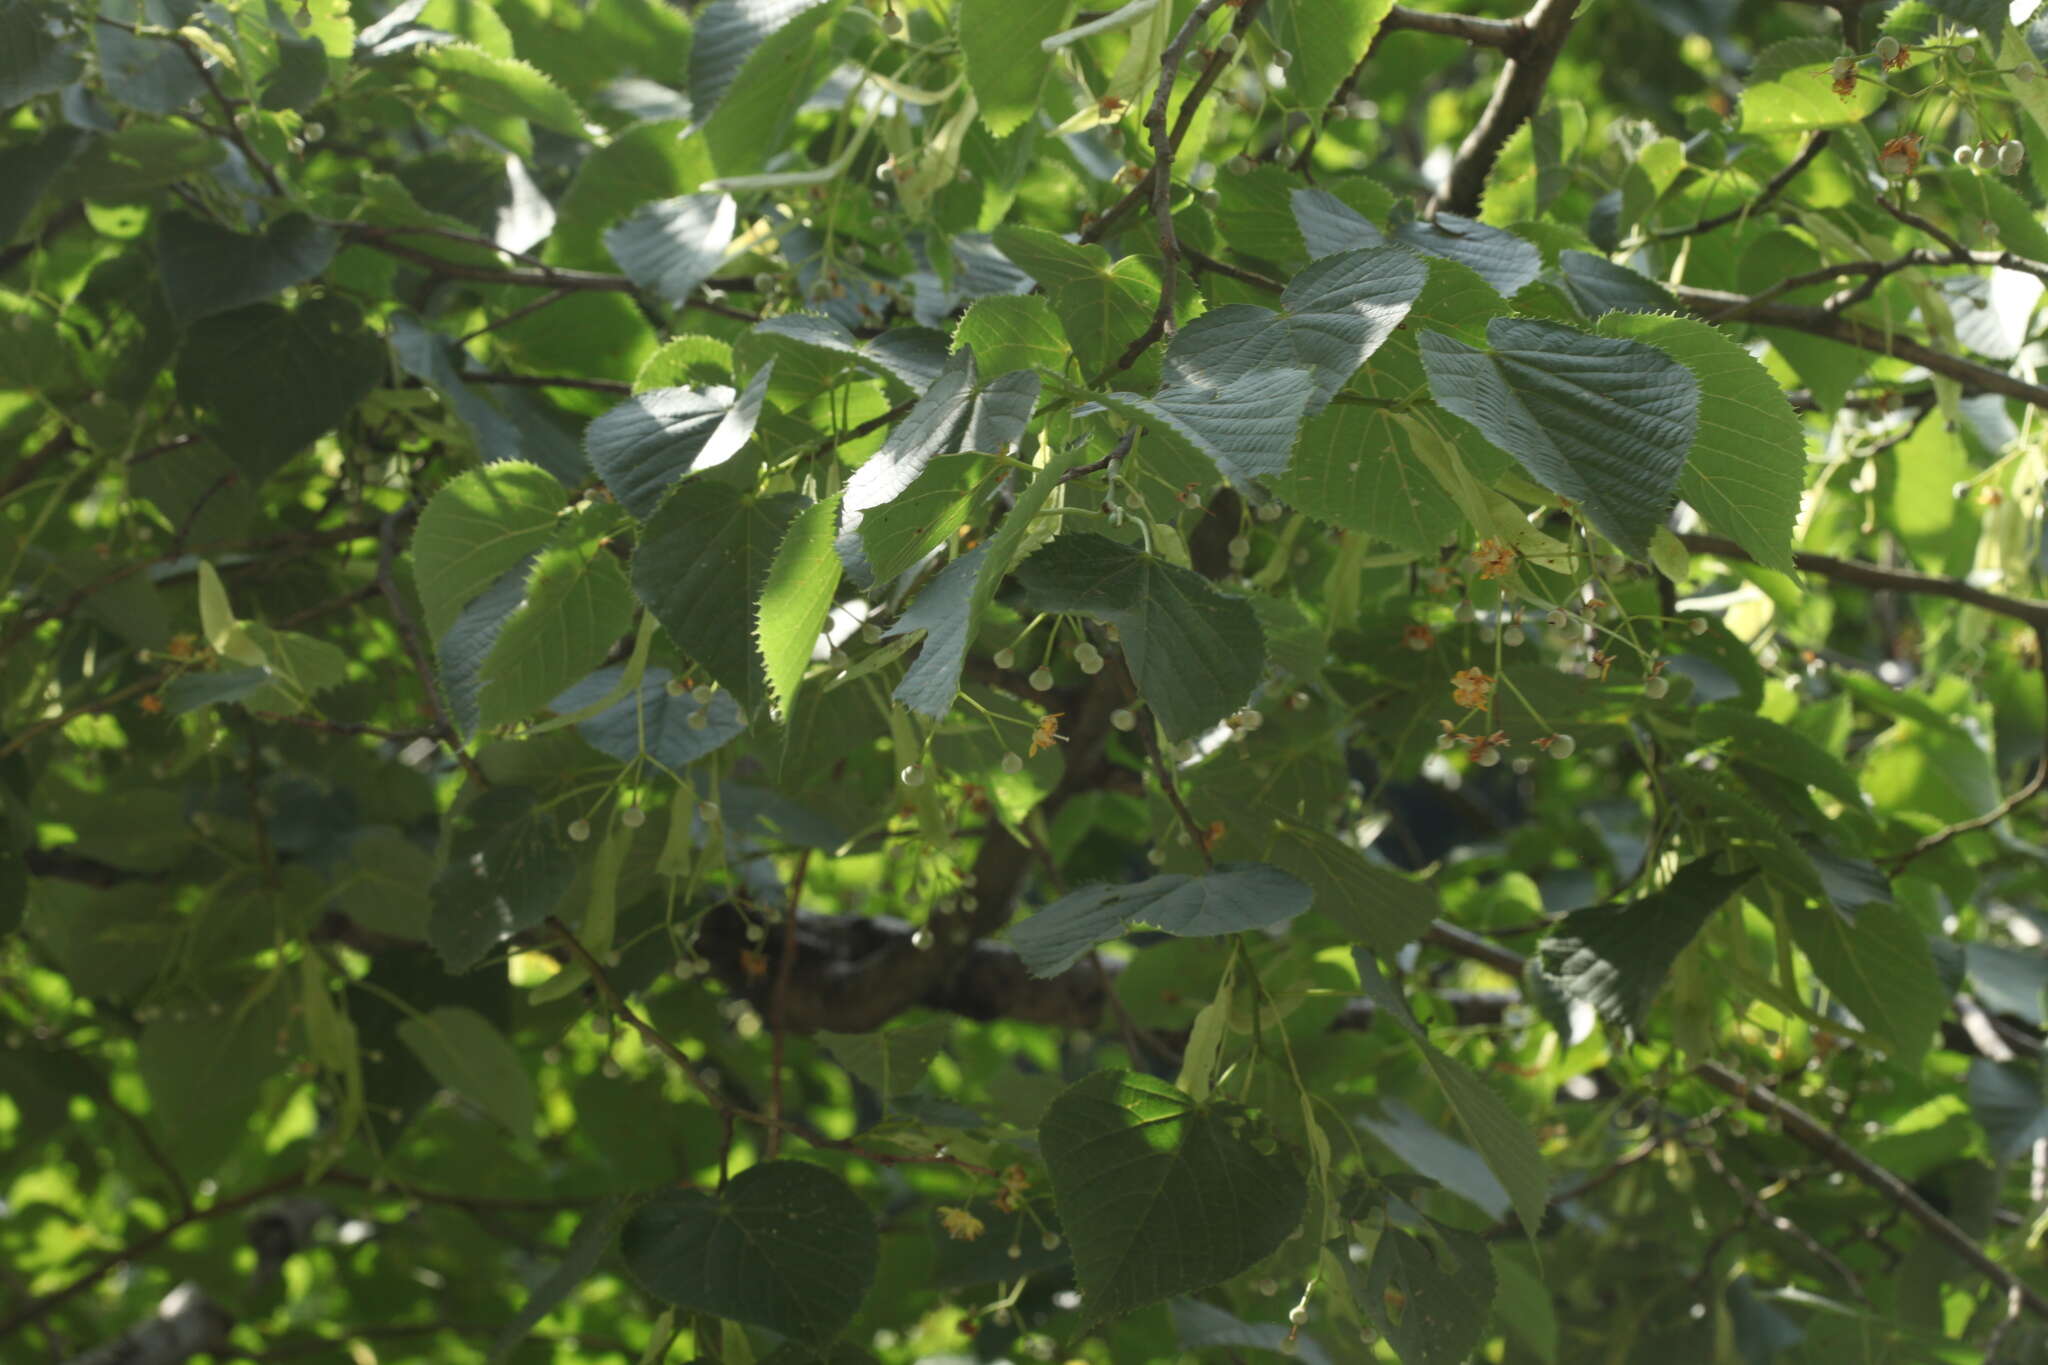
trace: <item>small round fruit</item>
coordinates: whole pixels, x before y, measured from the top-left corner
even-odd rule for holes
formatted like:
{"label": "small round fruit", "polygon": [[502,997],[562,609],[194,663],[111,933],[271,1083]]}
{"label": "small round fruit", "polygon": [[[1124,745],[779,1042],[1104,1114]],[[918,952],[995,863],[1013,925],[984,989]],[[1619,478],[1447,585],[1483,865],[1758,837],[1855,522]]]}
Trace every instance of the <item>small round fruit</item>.
{"label": "small round fruit", "polygon": [[1646,679],[1643,685],[1643,692],[1646,697],[1652,700],[1660,699],[1666,696],[1669,690],[1668,680],[1661,676],[1653,676]]}
{"label": "small round fruit", "polygon": [[915,787],[923,785],[926,779],[926,772],[922,764],[913,763],[904,766],[899,774],[902,784],[909,787]]}
{"label": "small round fruit", "polygon": [[1005,648],[997,651],[993,657],[993,662],[997,668],[1007,670],[1014,667],[1016,661],[1014,650]]}
{"label": "small round fruit", "polygon": [[1498,765],[1501,761],[1501,755],[1498,749],[1489,747],[1482,750],[1474,756],[1474,762],[1478,766],[1491,768]]}
{"label": "small round fruit", "polygon": [[2026,153],[2024,145],[2019,140],[2008,140],[1999,145],[1996,153],[1999,171],[2003,174],[2010,175],[2017,173],[2024,163]]}
{"label": "small round fruit", "polygon": [[1054,678],[1050,669],[1042,665],[1029,674],[1028,682],[1033,689],[1041,692],[1049,690],[1053,686]]}
{"label": "small round fruit", "polygon": [[1547,751],[1552,758],[1559,759],[1565,759],[1571,757],[1576,748],[1575,740],[1570,734],[1559,734],[1553,737]]}
{"label": "small round fruit", "polygon": [[1502,638],[1505,644],[1511,647],[1518,647],[1526,642],[1526,632],[1518,625],[1510,625],[1502,633]]}
{"label": "small round fruit", "polygon": [[709,800],[701,800],[697,806],[697,816],[707,824],[717,823],[720,819],[721,811],[717,803]]}
{"label": "small round fruit", "polygon": [[885,35],[894,36],[900,33],[904,27],[902,19],[892,8],[884,14],[881,20],[881,28]]}
{"label": "small round fruit", "polygon": [[701,707],[689,715],[687,722],[688,727],[694,730],[703,730],[708,728],[709,722],[708,708]]}
{"label": "small round fruit", "polygon": [[1228,555],[1232,560],[1241,561],[1248,557],[1251,547],[1249,539],[1242,535],[1234,537],[1228,542],[1227,549]]}
{"label": "small round fruit", "polygon": [[928,928],[919,927],[913,934],[911,938],[912,946],[919,951],[929,951],[935,942],[934,937]]}
{"label": "small round fruit", "polygon": [[567,834],[572,841],[579,842],[587,841],[591,837],[592,827],[587,820],[579,818],[571,821],[567,827]]}
{"label": "small round fruit", "polygon": [[1875,45],[1874,54],[1881,64],[1888,66],[1899,58],[1902,46],[1896,38],[1887,35],[1879,38]]}
{"label": "small round fruit", "polygon": [[1694,617],[1689,624],[1690,633],[1695,636],[1702,636],[1706,634],[1709,628],[1706,618],[1702,617]]}
{"label": "small round fruit", "polygon": [[1306,1305],[1298,1304],[1289,1311],[1288,1318],[1290,1323],[1297,1327],[1305,1325],[1309,1319],[1309,1313]]}
{"label": "small round fruit", "polygon": [[1005,773],[1014,774],[1020,772],[1024,766],[1024,760],[1022,756],[1014,752],[1005,752],[1000,761],[1000,767]]}
{"label": "small round fruit", "polygon": [[1126,708],[1118,708],[1112,711],[1110,719],[1112,726],[1119,731],[1128,732],[1134,730],[1136,723],[1136,717],[1134,712]]}
{"label": "small round fruit", "polygon": [[1571,620],[1570,615],[1561,609],[1554,609],[1546,615],[1546,622],[1553,628],[1562,629],[1569,625]]}
{"label": "small round fruit", "polygon": [[1955,149],[1953,153],[1953,160],[1955,165],[1966,168],[1972,166],[1976,157],[1975,149],[1969,144],[1963,144]]}
{"label": "small round fruit", "polygon": [[1241,176],[1249,174],[1253,168],[1253,163],[1250,158],[1242,154],[1238,154],[1231,157],[1226,164],[1226,168],[1231,174]]}
{"label": "small round fruit", "polygon": [[1041,1237],[1041,1245],[1043,1249],[1049,1251],[1055,1250],[1061,1245],[1061,1239],[1058,1233],[1048,1231]]}
{"label": "small round fruit", "polygon": [[630,829],[636,829],[644,825],[647,817],[644,809],[638,806],[630,806],[621,811],[620,816],[621,824]]}
{"label": "small round fruit", "polygon": [[1290,67],[1294,59],[1293,54],[1288,49],[1279,49],[1274,52],[1272,59],[1274,65],[1283,69]]}
{"label": "small round fruit", "polygon": [[1103,657],[1092,643],[1084,642],[1075,647],[1073,654],[1074,660],[1083,673],[1091,676],[1100,672],[1104,664]]}

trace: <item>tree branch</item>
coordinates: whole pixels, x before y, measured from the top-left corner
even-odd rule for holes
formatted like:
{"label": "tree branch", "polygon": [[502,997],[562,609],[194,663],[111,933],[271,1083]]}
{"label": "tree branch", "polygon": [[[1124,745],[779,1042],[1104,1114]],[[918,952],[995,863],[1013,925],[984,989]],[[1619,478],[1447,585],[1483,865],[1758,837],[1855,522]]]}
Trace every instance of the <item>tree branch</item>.
{"label": "tree branch", "polygon": [[1418,10],[1396,4],[1382,21],[1381,32],[1412,31],[1456,38],[1476,45],[1514,51],[1526,42],[1530,32],[1522,21],[1493,19],[1461,14]]}
{"label": "tree branch", "polygon": [[[2040,631],[2048,628],[2048,601],[2006,596],[1975,587],[1966,581],[1804,552],[1793,553],[1794,566],[1804,572],[1877,591],[1889,591],[1946,598],[2022,622]],[[1688,533],[1678,537],[1690,552],[1753,563],[1753,557],[1732,541],[1720,536]]]}
{"label": "tree branch", "polygon": [[1995,393],[2041,407],[2048,407],[2048,388],[2025,381],[1992,367],[1981,365],[1819,307],[1771,302],[1725,291],[1678,286],[1672,291],[1687,308],[1713,321],[1736,320],[1799,331],[1912,363],[1985,392]]}
{"label": "tree branch", "polygon": [[[1095,243],[1121,229],[1125,221],[1141,206],[1154,201],[1153,180],[1161,168],[1156,162],[1116,204],[1082,228],[1078,238],[1082,244]],[[1167,143],[1176,152],[1188,134],[1200,104],[1230,61],[1232,56],[1219,47],[1211,53],[1179,108]],[[1243,0],[1230,29],[1231,36],[1240,40],[1264,5],[1264,0]],[[1170,176],[1170,164],[1165,168]]]}
{"label": "tree branch", "polygon": [[1648,234],[1652,240],[1662,240],[1711,232],[1729,224],[1744,220],[1770,205],[1802,171],[1811,165],[1821,151],[1828,145],[1831,130],[1821,129],[1810,134],[1806,143],[1797,156],[1768,181],[1753,200],[1746,201],[1734,208],[1681,227],[1655,230]]}
{"label": "tree branch", "polygon": [[1478,213],[1486,180],[1507,140],[1539,107],[1552,67],[1571,29],[1579,0],[1539,0],[1515,25],[1522,31],[1518,42],[1501,45],[1510,52],[1485,111],[1461,145],[1450,169],[1428,208],[1430,216],[1443,211],[1470,217]]}
{"label": "tree branch", "polygon": [[1757,1113],[1776,1121],[1785,1133],[1840,1169],[1853,1175],[1889,1199],[1950,1250],[2021,1301],[2029,1312],[2048,1321],[2048,1299],[1988,1255],[1970,1236],[1921,1197],[1906,1181],[1857,1152],[1826,1126],[1764,1085],[1753,1083],[1719,1063],[1710,1061],[1699,1064],[1693,1073]]}

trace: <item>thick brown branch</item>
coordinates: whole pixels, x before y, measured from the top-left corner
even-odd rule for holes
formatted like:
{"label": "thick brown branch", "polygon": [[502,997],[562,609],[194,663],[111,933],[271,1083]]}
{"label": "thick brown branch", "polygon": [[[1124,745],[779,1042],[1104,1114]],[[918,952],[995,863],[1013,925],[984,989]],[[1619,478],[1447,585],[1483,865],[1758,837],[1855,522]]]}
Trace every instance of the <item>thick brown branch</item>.
{"label": "thick brown branch", "polygon": [[2003,371],[1939,351],[1920,342],[1817,307],[1758,300],[1746,295],[1679,285],[1672,292],[1691,311],[1717,321],[1736,320],[1799,331],[1912,363],[1980,390],[2014,398],[2035,406],[2048,407],[2048,387],[2024,381]]}
{"label": "thick brown branch", "polygon": [[[1947,598],[2022,622],[2039,630],[2048,629],[2048,601],[2013,597],[1990,592],[1961,580],[1803,552],[1794,552],[1794,564],[1799,570],[1835,581],[1875,590]],[[1679,537],[1691,552],[1747,561],[1753,558],[1732,541],[1716,535],[1684,534]]]}
{"label": "thick brown branch", "polygon": [[1520,20],[1502,20],[1452,13],[1418,10],[1396,4],[1389,12],[1381,24],[1381,31],[1412,31],[1456,38],[1477,45],[1514,51],[1523,45],[1530,32]]}
{"label": "thick brown branch", "polygon": [[1579,0],[1539,0],[1516,24],[1523,32],[1522,39],[1507,48],[1511,52],[1484,112],[1458,150],[1451,167],[1430,206],[1430,214],[1442,211],[1472,217],[1478,212],[1486,180],[1508,138],[1538,109],[1553,65],[1572,27]]}

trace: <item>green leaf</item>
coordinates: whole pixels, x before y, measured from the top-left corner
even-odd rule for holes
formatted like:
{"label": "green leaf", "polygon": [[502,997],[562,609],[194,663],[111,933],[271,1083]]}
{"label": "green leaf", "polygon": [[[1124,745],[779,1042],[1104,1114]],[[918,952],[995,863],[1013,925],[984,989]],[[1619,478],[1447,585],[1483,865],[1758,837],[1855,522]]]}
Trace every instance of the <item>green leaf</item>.
{"label": "green leaf", "polygon": [[1223,594],[1193,572],[1090,532],[1060,536],[1018,567],[1017,574],[1039,611],[1082,613],[1115,626],[1140,691],[1171,739],[1189,739],[1244,705],[1264,670],[1265,646],[1256,615],[1244,600]]}
{"label": "green leaf", "polygon": [[1405,1365],[1465,1365],[1485,1336],[1497,1286],[1489,1244],[1478,1234],[1424,1218],[1418,1236],[1391,1225],[1381,1233],[1368,1266],[1346,1265],[1354,1296]]}
{"label": "green leaf", "polygon": [[1833,92],[1830,65],[1837,55],[1847,55],[1843,45],[1833,38],[1813,37],[1780,41],[1758,53],[1750,81],[1742,92],[1739,131],[1744,134],[1841,127],[1862,121],[1885,103],[1885,87],[1871,67],[1858,64],[1859,79],[1852,93],[1845,97]]}
{"label": "green leaf", "polygon": [[[992,234],[996,246],[1006,257],[1043,286],[1085,377],[1104,376],[1129,345],[1148,328],[1161,293],[1155,268],[1138,257],[1126,257],[1113,263],[1104,247],[1074,245],[1043,229],[1005,224]],[[1148,389],[1158,380],[1159,359],[1149,351],[1124,372],[1138,389]]]}
{"label": "green leaf", "polygon": [[1017,497],[1011,509],[987,540],[943,570],[888,632],[890,638],[926,630],[922,648],[893,693],[895,700],[920,713],[939,720],[948,715],[957,692],[966,654],[978,624],[1018,552],[1032,534],[1033,522],[1060,484],[1065,470],[1079,461],[1075,454],[1052,454]]}
{"label": "green leaf", "polygon": [[1012,927],[1009,940],[1033,975],[1043,978],[1060,974],[1104,941],[1121,935],[1129,924],[1142,923],[1181,937],[1211,936],[1269,927],[1309,909],[1311,890],[1294,876],[1263,863],[1225,863],[1200,876],[1166,874],[1128,885],[1099,884],[1069,894]]}
{"label": "green leaf", "polygon": [[532,464],[507,460],[466,472],[442,487],[421,513],[412,542],[414,573],[430,634],[437,642],[453,623],[460,610],[504,573],[524,562],[550,540],[564,501],[562,487],[549,473]]}
{"label": "green leaf", "polygon": [[758,641],[770,694],[788,714],[839,585],[842,567],[834,548],[838,495],[806,507],[791,522],[762,587],[756,625]]}
{"label": "green leaf", "polygon": [[866,1206],[838,1177],[818,1167],[797,1161],[773,1161],[754,1166],[730,1180],[720,1192],[668,1191],[647,1202],[626,1224],[619,1244],[629,1270],[652,1294],[679,1307],[759,1326],[817,1347],[847,1327],[872,1282],[879,1255],[874,1219]]}
{"label": "green leaf", "polygon": [[1870,902],[1850,911],[1833,904],[1816,904],[1787,900],[1783,909],[1795,940],[1810,961],[1816,975],[1869,1032],[1883,1040],[1910,1070],[1918,1067],[1947,1008],[1947,998],[1923,932],[1904,909],[1886,902]]}
{"label": "green leaf", "polygon": [[772,361],[757,370],[742,394],[722,384],[704,388],[661,388],[638,393],[595,419],[585,431],[585,456],[617,500],[641,521],[651,517],[668,491],[687,474],[723,465],[740,452],[754,434],[774,368]]}
{"label": "green leaf", "polygon": [[839,546],[852,578],[866,581],[872,571],[864,561],[860,531],[866,514],[906,493],[933,459],[946,452],[1008,453],[1022,441],[1039,392],[1039,378],[1032,372],[1011,372],[984,384],[972,349],[963,348],[950,354],[939,376],[877,450],[856,471],[844,489]]}
{"label": "green leaf", "polygon": [[470,362],[465,352],[451,339],[429,330],[413,315],[401,312],[391,318],[390,348],[400,367],[440,394],[456,417],[468,429],[485,461],[525,460],[546,469],[569,487],[581,483],[590,471],[573,438],[548,419],[546,410],[538,407],[515,389],[502,391],[498,402],[483,396],[460,379],[461,368]]}
{"label": "green leaf", "polygon": [[1638,900],[1582,909],[1565,916],[1538,945],[1533,969],[1543,976],[1551,988],[1568,997],[1590,1003],[1603,1019],[1634,1037],[1640,1037],[1650,1008],[1678,957],[1714,913],[1753,876],[1752,872],[1725,874],[1713,870],[1714,857],[1703,857],[1681,868],[1666,888]]}
{"label": "green leaf", "polygon": [[1330,1357],[1311,1335],[1296,1335],[1289,1324],[1279,1321],[1246,1322],[1226,1310],[1194,1298],[1176,1297],[1168,1304],[1175,1334],[1185,1351],[1221,1353],[1220,1359],[1244,1358],[1228,1348],[1242,1348],[1286,1356],[1295,1356],[1311,1365],[1330,1365]]}
{"label": "green leaf", "polygon": [[1646,554],[1651,531],[1666,518],[1675,500],[1679,478],[1698,426],[1699,387],[1689,371],[1659,350],[1638,343],[1595,336],[1553,323],[1498,317],[1488,324],[1489,353],[1430,331],[1420,341],[1433,397],[1515,458],[1546,488],[1580,502],[1593,525],[1623,550],[1639,558]]}
{"label": "green leaf", "polygon": [[272,298],[285,289],[321,274],[333,259],[340,243],[336,234],[302,213],[289,214],[270,224],[261,235],[239,234],[187,214],[171,211],[158,220],[157,247],[159,277],[172,315],[182,327],[199,319]]}
{"label": "green leaf", "polygon": [[190,1178],[209,1177],[251,1132],[248,1117],[256,1108],[263,1083],[285,1067],[277,1045],[279,1030],[287,1025],[282,991],[251,1000],[225,999],[195,1001],[188,997],[143,1025],[137,1046],[135,1065],[149,1092],[151,1129],[175,1165]]}
{"label": "green leaf", "polygon": [[314,440],[335,428],[386,375],[385,347],[364,326],[355,305],[327,295],[290,310],[271,304],[252,305],[203,319],[190,328],[175,366],[179,396],[206,414],[211,436],[253,482],[262,482]]}
{"label": "green leaf", "polygon": [[28,0],[10,0],[0,6],[0,111],[9,111],[36,97],[62,89],[78,78],[86,60],[80,44],[70,33],[53,33],[48,23],[54,8]]}
{"label": "green leaf", "polygon": [[1166,351],[1163,385],[1153,398],[1119,392],[1107,404],[1136,420],[1156,419],[1162,434],[1211,461],[1226,475],[1247,478],[1279,474],[1287,468],[1303,414],[1322,410],[1346,382],[1401,325],[1428,278],[1428,269],[1416,255],[1391,246],[1343,252],[1314,261],[1285,289],[1280,312],[1242,303],[1212,309],[1179,331]]}
{"label": "green leaf", "polygon": [[1393,240],[1420,253],[1449,260],[1471,269],[1504,297],[1512,297],[1541,274],[1542,254],[1534,244],[1512,232],[1450,213],[1438,213],[1432,223],[1413,218],[1394,227]]}
{"label": "green leaf", "polygon": [[1289,467],[1269,484],[1276,496],[1318,520],[1360,532],[1418,554],[1433,554],[1454,538],[1465,520],[1456,502],[1418,456],[1406,427],[1386,408],[1337,403],[1305,423]]}
{"label": "green leaf", "polygon": [[1292,1155],[1273,1143],[1261,1118],[1219,1100],[1200,1104],[1162,1080],[1135,1073],[1100,1071],[1086,1077],[1056,1097],[1041,1122],[1040,1139],[1062,1225],[1073,1250],[1076,1279],[1083,1298],[1081,1331],[1157,1301],[1208,1287],[1250,1268],[1271,1253],[1300,1225],[1308,1191]]}
{"label": "green leaf", "polygon": [[745,82],[738,79],[747,60],[759,45],[798,16],[820,4],[823,0],[715,0],[694,17],[688,87],[694,111],[700,119],[712,112],[730,89]]}
{"label": "green leaf", "polygon": [[498,1029],[476,1011],[460,1006],[439,1006],[421,1017],[409,1018],[398,1025],[398,1035],[442,1087],[466,1098],[520,1140],[530,1137],[536,1114],[535,1091],[522,1059]]}
{"label": "green leaf", "polygon": [[752,633],[755,605],[779,544],[802,504],[795,493],[755,497],[725,484],[698,479],[681,486],[647,521],[632,566],[632,589],[679,648],[702,665],[720,685],[733,691],[749,711],[761,699],[765,681]]}
{"label": "green leaf", "polygon": [[1393,7],[1393,0],[1294,0],[1272,7],[1269,18],[1277,45],[1293,54],[1284,86],[1273,93],[1289,106],[1321,114],[1337,90],[1370,49],[1386,15]]}
{"label": "green leaf", "polygon": [[[0,150],[0,247],[12,243],[29,221],[48,186],[93,139],[87,130],[57,126],[34,140]],[[0,11],[0,51],[5,51],[8,16]],[[5,75],[0,73],[0,86],[5,84]]]}
{"label": "green leaf", "polygon": [[2039,1064],[2033,1061],[1996,1062],[1980,1057],[1971,1059],[1968,1076],[1968,1096],[1972,1114],[1984,1131],[1994,1160],[2007,1164],[2028,1155],[2036,1142],[2048,1138],[2048,1093]]}
{"label": "green leaf", "polygon": [[1640,273],[1585,251],[1567,250],[1559,253],[1559,272],[1568,294],[1588,318],[1599,318],[1610,312],[1638,313],[1673,312],[1678,307],[1671,294],[1659,283]]}
{"label": "green leaf", "polygon": [[681,308],[725,258],[737,221],[737,205],[730,195],[697,193],[646,203],[604,233],[604,243],[625,274],[639,287],[675,308]]}
{"label": "green leaf", "polygon": [[1009,470],[977,454],[936,455],[899,495],[862,515],[858,532],[862,549],[877,582],[889,583],[980,515],[1008,476]]}
{"label": "green leaf", "polygon": [[572,138],[586,138],[584,115],[566,93],[538,68],[517,58],[495,55],[474,44],[460,42],[426,46],[421,52],[422,63],[439,76],[444,86],[480,108],[502,116],[525,120]]}
{"label": "green leaf", "polygon": [[1526,1233],[1534,1239],[1548,1203],[1549,1181],[1535,1137],[1528,1126],[1468,1066],[1434,1047],[1398,990],[1383,975],[1376,961],[1362,949],[1352,951],[1363,993],[1416,1039],[1427,1067],[1465,1132],[1507,1192]]}
{"label": "green leaf", "polygon": [[1379,953],[1393,953],[1425,931],[1443,910],[1432,887],[1370,860],[1356,848],[1329,833],[1291,821],[1275,821],[1266,856],[1270,861],[1306,884],[1313,893],[1313,910],[1358,942]]}
{"label": "green leaf", "polygon": [[1041,93],[1055,55],[1042,49],[1040,42],[1067,27],[1074,8],[1070,0],[1049,0],[1045,3],[1017,4],[1009,0],[962,0],[955,22],[969,85],[990,134],[1004,139],[1039,112]]}
{"label": "green leaf", "polygon": [[[676,696],[668,690],[673,674],[667,668],[647,667],[636,693],[627,694],[605,709],[577,724],[577,733],[595,749],[627,764],[645,755],[676,772],[735,739],[747,726],[731,693],[720,689],[703,701],[691,691]],[[624,676],[625,664],[599,669],[549,703],[549,709],[561,715],[575,714],[613,694]]]}
{"label": "green leaf", "polygon": [[596,1271],[604,1256],[609,1252],[621,1224],[634,1205],[628,1198],[611,1198],[584,1215],[555,1269],[528,1294],[517,1315],[499,1332],[492,1345],[489,1361],[494,1365],[509,1360],[539,1322],[571,1296]]}
{"label": "green leaf", "polygon": [[883,1100],[908,1093],[923,1079],[933,1059],[944,1049],[953,1032],[953,1022],[946,1018],[917,1024],[903,1025],[864,1034],[845,1034],[821,1031],[816,1036],[837,1062]]}
{"label": "green leaf", "polygon": [[[800,8],[749,52],[714,107],[699,103],[695,111],[703,121],[702,136],[720,175],[727,176],[755,173],[785,145],[800,106],[831,72],[845,44],[858,29],[837,22],[849,0],[828,0],[812,8],[798,0],[742,0],[739,9],[788,13],[793,4]],[[702,20],[694,35],[691,63],[693,102],[696,97],[698,72],[706,69],[707,56],[699,52],[706,26]]]}
{"label": "green leaf", "polygon": [[530,790],[496,788],[470,808],[470,824],[432,886],[428,940],[451,972],[467,972],[504,939],[537,926],[553,913],[575,879],[577,861],[557,837],[552,821],[534,816]]}
{"label": "green leaf", "polygon": [[630,628],[633,600],[624,569],[602,542],[615,523],[616,510],[593,504],[570,519],[539,554],[527,580],[522,602],[506,619],[480,671],[479,725],[488,728],[525,719],[600,662],[613,643]]}
{"label": "green leaf", "polygon": [[1805,481],[1806,447],[1804,430],[1781,389],[1762,365],[1726,332],[1696,319],[1609,316],[1598,325],[1601,335],[1625,337],[1657,347],[1688,368],[1696,380],[1700,395],[1698,427],[1680,481],[1680,493],[1712,526],[1730,536],[1759,562],[1785,573],[1793,572],[1791,541]]}
{"label": "green leaf", "polygon": [[[1036,294],[1023,296],[997,295],[974,300],[954,331],[955,348],[971,348],[986,372],[997,376],[1014,370],[1037,369],[1058,373],[1064,370],[1070,351],[1060,323],[1044,295]],[[1021,11],[1031,7],[1010,6]]]}

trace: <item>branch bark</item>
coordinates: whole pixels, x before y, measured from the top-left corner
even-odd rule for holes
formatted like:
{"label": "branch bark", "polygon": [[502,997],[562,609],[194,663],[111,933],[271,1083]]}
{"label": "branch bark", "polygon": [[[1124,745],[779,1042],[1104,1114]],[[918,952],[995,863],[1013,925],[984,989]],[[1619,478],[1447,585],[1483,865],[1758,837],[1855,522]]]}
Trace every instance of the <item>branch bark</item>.
{"label": "branch bark", "polygon": [[1485,112],[1460,146],[1450,169],[1428,208],[1430,215],[1443,211],[1470,217],[1478,213],[1486,180],[1508,138],[1538,109],[1552,68],[1574,22],[1579,0],[1540,0],[1515,24],[1522,32],[1517,42],[1500,44],[1510,53]]}
{"label": "branch bark", "polygon": [[1689,309],[1713,321],[1740,321],[1795,330],[1920,365],[1931,372],[1954,378],[1976,389],[2016,399],[2038,407],[2048,407],[2048,387],[2030,383],[1992,367],[1978,364],[1819,307],[1771,302],[1725,291],[1678,286],[1672,292]]}

